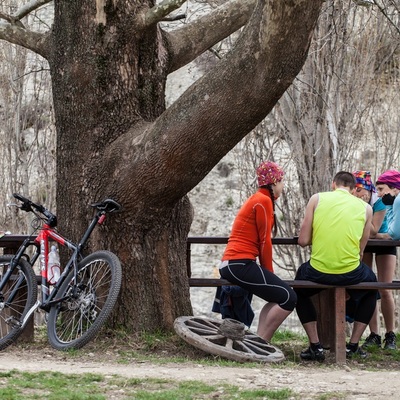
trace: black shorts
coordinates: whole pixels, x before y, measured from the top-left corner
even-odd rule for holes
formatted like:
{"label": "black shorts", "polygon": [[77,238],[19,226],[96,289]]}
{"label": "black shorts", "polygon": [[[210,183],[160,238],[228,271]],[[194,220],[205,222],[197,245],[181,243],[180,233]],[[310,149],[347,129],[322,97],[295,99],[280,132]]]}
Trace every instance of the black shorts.
{"label": "black shorts", "polygon": [[[311,266],[310,261],[307,261],[300,266],[296,273],[295,280],[307,280],[322,284],[341,286],[346,286],[356,284],[363,282],[378,282],[375,273],[365,264],[361,262],[357,268],[349,272],[341,274],[333,274],[323,273],[316,270]],[[372,290],[347,289],[347,292],[356,302]],[[299,290],[309,291],[309,293],[314,290],[314,293],[319,293],[320,289],[296,289],[296,293],[299,293]],[[373,290],[379,299],[379,293],[377,290]]]}
{"label": "black shorts", "polygon": [[397,254],[397,250],[396,246],[366,246],[365,251],[364,249],[364,254],[367,253],[374,253],[376,256],[381,255],[392,255],[396,256]]}

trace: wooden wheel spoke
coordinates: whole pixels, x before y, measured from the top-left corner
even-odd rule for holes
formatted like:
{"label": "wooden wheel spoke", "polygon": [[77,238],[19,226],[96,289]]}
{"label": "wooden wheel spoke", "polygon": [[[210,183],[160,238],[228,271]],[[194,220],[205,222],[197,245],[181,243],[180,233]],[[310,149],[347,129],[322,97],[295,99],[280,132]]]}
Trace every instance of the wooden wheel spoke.
{"label": "wooden wheel spoke", "polygon": [[262,343],[266,343],[264,339],[263,339],[259,336],[251,332],[246,332],[245,339],[250,340],[251,340]]}
{"label": "wooden wheel spoke", "polygon": [[234,349],[238,351],[240,350],[243,351],[247,353],[251,353],[255,354],[258,353],[254,351],[242,341],[235,341],[235,347],[239,347]]}
{"label": "wooden wheel spoke", "polygon": [[258,343],[254,344],[254,343],[248,341],[244,341],[242,345],[246,345],[246,347],[253,349],[255,353],[260,354],[269,354],[274,353],[277,351],[276,350],[273,346],[269,345],[265,345]]}
{"label": "wooden wheel spoke", "polygon": [[186,322],[192,326],[204,327],[208,327],[212,329],[218,329],[220,325],[220,323],[217,324],[217,323],[202,319],[195,318],[190,320],[189,320]]}
{"label": "wooden wheel spoke", "polygon": [[203,317],[180,317],[175,320],[174,327],[178,335],[190,344],[204,351],[232,360],[240,362],[256,361],[257,362],[278,362],[284,360],[284,355],[278,348],[274,347],[257,335],[249,331],[245,332],[243,339],[234,339],[230,338],[230,331],[223,329],[219,329],[222,323],[229,322],[216,319],[212,319]]}
{"label": "wooden wheel spoke", "polygon": [[216,329],[215,331],[211,331],[208,329],[199,328],[195,327],[189,326],[189,329],[193,332],[200,334],[215,334],[217,333]]}
{"label": "wooden wheel spoke", "polygon": [[276,351],[275,347],[268,343],[269,342],[264,342],[249,340],[245,338],[243,341],[245,343],[249,346],[256,348],[264,349],[264,350],[272,352]]}

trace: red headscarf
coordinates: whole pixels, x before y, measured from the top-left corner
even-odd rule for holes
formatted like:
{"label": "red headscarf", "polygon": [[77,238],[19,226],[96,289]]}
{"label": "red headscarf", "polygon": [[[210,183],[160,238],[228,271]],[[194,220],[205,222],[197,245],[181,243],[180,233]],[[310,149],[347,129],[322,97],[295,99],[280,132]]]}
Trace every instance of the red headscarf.
{"label": "red headscarf", "polygon": [[258,185],[259,187],[271,184],[275,184],[280,181],[281,181],[284,175],[284,171],[280,166],[275,163],[270,161],[267,161],[262,163],[256,170],[257,176]]}

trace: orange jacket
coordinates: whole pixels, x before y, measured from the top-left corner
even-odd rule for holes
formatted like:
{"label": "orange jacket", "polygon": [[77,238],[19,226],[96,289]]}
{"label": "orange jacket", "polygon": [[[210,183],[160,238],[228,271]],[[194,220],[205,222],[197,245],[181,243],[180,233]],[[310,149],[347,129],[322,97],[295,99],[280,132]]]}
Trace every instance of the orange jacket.
{"label": "orange jacket", "polygon": [[272,272],[273,272],[272,255],[272,241],[271,234],[274,223],[274,219],[273,204],[268,189],[260,188],[255,194],[248,198],[239,211],[235,219],[225,252],[223,253],[222,261],[240,259],[250,259],[254,260],[258,257],[261,266]]}

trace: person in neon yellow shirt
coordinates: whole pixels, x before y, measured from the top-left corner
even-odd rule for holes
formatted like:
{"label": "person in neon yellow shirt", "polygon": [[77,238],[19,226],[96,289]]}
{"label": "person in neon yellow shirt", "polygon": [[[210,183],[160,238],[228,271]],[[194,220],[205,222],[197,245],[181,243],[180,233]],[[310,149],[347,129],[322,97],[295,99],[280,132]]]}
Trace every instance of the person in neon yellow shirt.
{"label": "person in neon yellow shirt", "polygon": [[[314,194],[309,200],[299,234],[298,244],[303,247],[312,245],[310,260],[300,266],[296,274],[296,280],[308,280],[323,284],[348,285],[366,282],[377,281],[376,277],[372,270],[362,262],[363,252],[370,235],[372,216],[372,207],[360,199],[352,195],[356,182],[353,174],[342,170],[335,175],[332,185],[332,191]],[[346,346],[347,358],[357,354],[364,358],[366,354],[358,344],[374,312],[377,298],[377,290],[349,290],[349,304],[353,306],[354,320],[354,325],[350,340]],[[317,330],[317,317],[315,308],[310,297],[323,289],[295,289],[298,299],[296,310],[300,320],[308,336],[310,344],[308,348],[299,355],[304,360],[314,360],[323,361],[325,357],[325,352],[320,343]]]}

